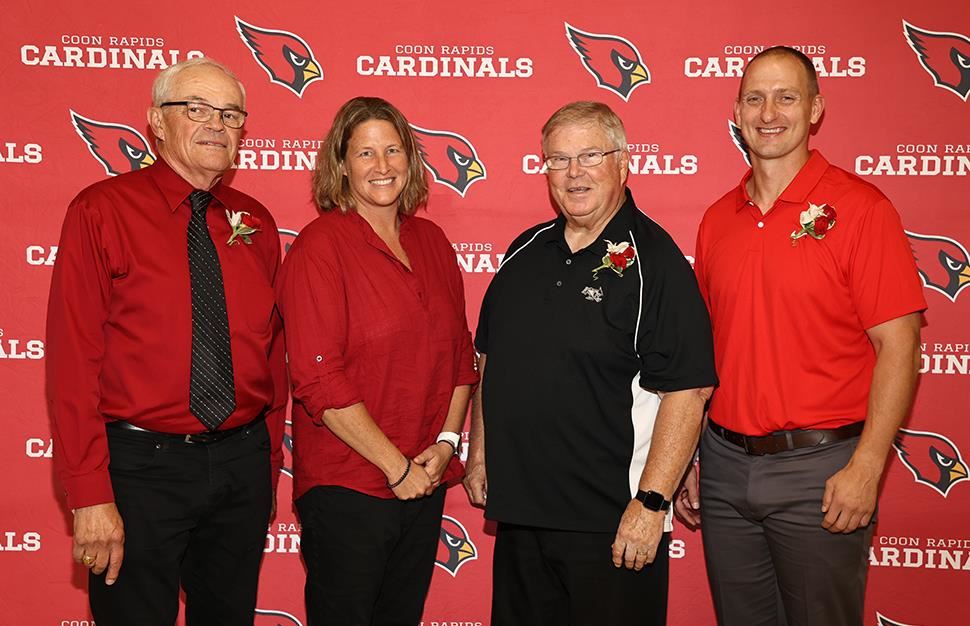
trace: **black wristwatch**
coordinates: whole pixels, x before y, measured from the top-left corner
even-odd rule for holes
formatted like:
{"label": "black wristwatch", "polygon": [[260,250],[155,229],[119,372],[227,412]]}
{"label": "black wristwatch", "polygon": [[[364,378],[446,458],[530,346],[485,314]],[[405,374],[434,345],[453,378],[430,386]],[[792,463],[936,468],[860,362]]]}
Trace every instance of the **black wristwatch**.
{"label": "black wristwatch", "polygon": [[664,498],[663,494],[650,490],[651,491],[638,490],[635,499],[641,502],[646,509],[658,512],[666,512],[670,507],[671,501]]}

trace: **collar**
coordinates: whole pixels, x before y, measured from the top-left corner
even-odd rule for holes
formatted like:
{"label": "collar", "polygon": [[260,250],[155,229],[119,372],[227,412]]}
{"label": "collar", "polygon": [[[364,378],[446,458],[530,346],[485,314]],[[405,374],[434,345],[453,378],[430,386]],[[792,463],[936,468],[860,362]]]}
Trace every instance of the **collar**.
{"label": "collar", "polygon": [[[830,164],[818,150],[812,149],[810,153],[810,158],[803,166],[795,177],[780,195],[778,201],[800,204],[805,202],[809,194],[817,185],[828,168]],[[743,177],[737,189],[735,211],[740,211],[742,207],[748,204],[751,200],[746,188],[746,184],[753,175],[753,170],[749,169]]]}
{"label": "collar", "polygon": [[[639,211],[629,188],[625,188],[625,201],[592,243],[587,247],[576,252],[578,254],[588,251],[600,254],[598,250],[592,250],[597,243],[607,240],[617,243],[629,240],[629,233],[632,228],[634,214]],[[564,232],[566,221],[561,213],[556,219],[553,227],[544,233],[546,243],[556,243],[568,252],[569,248],[565,241]]]}
{"label": "collar", "polygon": [[[195,188],[172,169],[170,165],[165,162],[164,158],[159,157],[155,162],[145,170],[165,198],[165,206],[173,213],[184,203]],[[220,179],[209,191],[223,206],[229,206],[225,187]]]}
{"label": "collar", "polygon": [[628,240],[630,236],[630,231],[633,226],[633,218],[638,209],[629,188],[625,188],[625,200],[617,212],[599,235],[599,239],[608,239],[615,243]]}

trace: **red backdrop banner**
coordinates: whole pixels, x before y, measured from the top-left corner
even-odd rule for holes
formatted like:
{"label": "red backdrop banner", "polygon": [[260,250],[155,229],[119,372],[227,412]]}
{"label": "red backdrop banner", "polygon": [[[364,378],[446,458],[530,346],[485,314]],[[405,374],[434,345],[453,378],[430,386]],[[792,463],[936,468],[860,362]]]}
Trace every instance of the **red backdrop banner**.
{"label": "red backdrop banner", "polygon": [[[513,236],[554,214],[540,169],[539,129],[552,112],[570,100],[595,99],[608,103],[626,123],[631,159],[630,184],[642,209],[667,229],[690,258],[703,209],[738,181],[747,167],[729,125],[740,73],[750,57],[775,43],[796,46],[814,60],[828,107],[812,141],[829,160],[879,186],[897,206],[913,245],[928,299],[919,391],[906,431],[908,456],[894,451],[884,480],[867,594],[865,625],[939,625],[970,622],[962,592],[970,580],[970,511],[968,398],[970,293],[963,290],[970,262],[970,3],[949,1],[821,2],[757,7],[703,0],[693,3],[549,0],[520,3],[488,1],[460,7],[452,2],[319,3],[300,0],[135,5],[118,3],[6,3],[0,29],[0,72],[7,95],[0,100],[0,278],[0,473],[5,479],[0,511],[0,621],[7,624],[79,626],[93,624],[86,602],[84,570],[70,559],[70,517],[51,470],[52,445],[44,397],[44,314],[61,221],[71,197],[91,182],[150,164],[156,155],[145,117],[156,72],[179,60],[207,54],[230,66],[246,85],[250,115],[230,184],[260,199],[276,216],[285,249],[314,214],[309,185],[316,152],[338,106],[354,95],[379,95],[396,104],[415,126],[433,182],[427,212],[449,235],[465,279],[469,322],[474,329],[482,296]],[[441,544],[423,626],[484,626],[488,625],[493,530],[458,488],[448,494]],[[304,625],[299,523],[291,505],[291,481],[285,468],[279,489],[280,511],[268,530],[256,622],[261,626]],[[671,548],[670,625],[690,626],[714,624],[699,535],[677,526]],[[649,78],[628,88],[621,72],[637,62]],[[940,482],[941,471],[957,479]]]}

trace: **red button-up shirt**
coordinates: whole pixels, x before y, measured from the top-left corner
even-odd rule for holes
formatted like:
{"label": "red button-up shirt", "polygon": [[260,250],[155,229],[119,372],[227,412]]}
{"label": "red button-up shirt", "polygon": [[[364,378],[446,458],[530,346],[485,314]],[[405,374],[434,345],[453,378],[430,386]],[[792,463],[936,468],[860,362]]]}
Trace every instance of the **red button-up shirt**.
{"label": "red button-up shirt", "polygon": [[[453,249],[439,226],[419,217],[401,217],[400,242],[411,264],[410,270],[400,262],[359,213],[335,211],[322,214],[302,231],[287,254],[276,291],[286,330],[289,369],[293,385],[294,498],[316,485],[337,485],[382,498],[393,498],[383,472],[336,437],[322,422],[323,411],[363,402],[379,429],[410,459],[434,443],[444,423],[455,387],[477,383],[471,338],[466,321],[462,280]],[[446,481],[461,477],[462,467],[454,457],[442,478]]]}
{"label": "red button-up shirt", "polygon": [[[729,429],[752,436],[799,428],[835,428],[865,419],[875,354],[865,330],[885,322],[926,308],[914,259],[895,208],[876,187],[830,164],[815,150],[810,159],[764,216],[745,191],[751,170],[736,187],[707,210],[698,233],[695,268],[702,293],[710,309],[714,335],[716,365],[720,383],[710,406],[710,419]],[[799,216],[810,204],[831,206],[836,212],[836,224],[820,241],[805,235],[793,247],[791,233],[800,229]]]}
{"label": "red button-up shirt", "polygon": [[[72,202],[66,214],[52,278],[47,325],[47,393],[53,433],[55,467],[72,508],[113,501],[105,421],[124,420],[142,428],[169,433],[198,433],[207,430],[189,410],[192,327],[191,291],[187,252],[187,229],[192,210],[187,197],[194,188],[160,159],[152,167],[99,182],[83,190]],[[210,191],[214,197],[206,217],[222,268],[230,332],[236,408],[220,429],[244,425],[265,411],[271,439],[274,486],[282,463],[281,445],[288,389],[281,324],[274,307],[273,285],[280,262],[279,236],[271,215],[259,202],[218,182]],[[231,233],[225,210],[246,211],[262,220],[262,230],[251,236],[252,244],[225,245]]]}

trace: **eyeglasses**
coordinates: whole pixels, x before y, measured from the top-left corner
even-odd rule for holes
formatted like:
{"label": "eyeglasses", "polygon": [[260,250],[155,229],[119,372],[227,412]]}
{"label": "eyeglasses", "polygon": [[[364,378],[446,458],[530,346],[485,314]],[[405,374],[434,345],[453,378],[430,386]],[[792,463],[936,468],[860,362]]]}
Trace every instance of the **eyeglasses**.
{"label": "eyeglasses", "polygon": [[178,106],[184,106],[186,113],[190,120],[202,123],[208,122],[217,110],[220,114],[220,118],[223,124],[228,128],[237,129],[241,128],[244,124],[248,115],[246,111],[230,108],[220,108],[204,103],[189,101],[175,101],[161,103],[159,107]]}
{"label": "eyeglasses", "polygon": [[544,164],[548,170],[564,170],[568,168],[571,161],[575,159],[581,167],[594,167],[602,164],[606,155],[621,151],[623,149],[615,149],[608,151],[592,151],[583,153],[574,157],[564,156],[552,156],[545,159]]}

